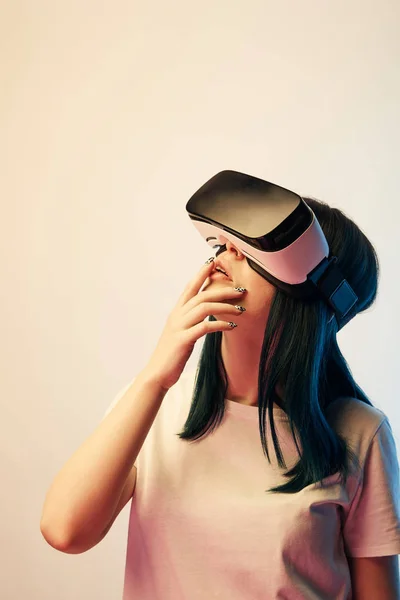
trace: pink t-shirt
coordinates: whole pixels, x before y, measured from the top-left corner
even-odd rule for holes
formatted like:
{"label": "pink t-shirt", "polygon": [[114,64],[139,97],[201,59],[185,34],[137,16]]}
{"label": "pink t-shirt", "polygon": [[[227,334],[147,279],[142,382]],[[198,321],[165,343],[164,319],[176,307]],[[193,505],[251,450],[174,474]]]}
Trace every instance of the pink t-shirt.
{"label": "pink t-shirt", "polygon": [[[225,416],[220,426],[201,441],[187,442],[175,435],[182,430],[190,408],[196,371],[184,371],[178,382],[167,392],[137,459],[137,482],[131,505],[127,549],[123,600],[273,600],[351,600],[351,580],[346,556],[365,557],[400,554],[400,507],[399,466],[395,441],[386,414],[354,398],[340,398],[329,408],[328,421],[349,441],[359,457],[362,470],[350,476],[345,488],[341,486],[336,475],[325,478],[326,489],[319,489],[313,484],[294,494],[267,494],[266,489],[286,481],[276,459],[267,415],[267,441],[272,465],[263,454],[259,433],[258,408],[241,404],[227,399]],[[274,407],[275,424],[288,470],[298,461],[298,454],[285,413],[279,407]],[[107,410],[106,415],[124,394],[134,379],[120,391]]]}

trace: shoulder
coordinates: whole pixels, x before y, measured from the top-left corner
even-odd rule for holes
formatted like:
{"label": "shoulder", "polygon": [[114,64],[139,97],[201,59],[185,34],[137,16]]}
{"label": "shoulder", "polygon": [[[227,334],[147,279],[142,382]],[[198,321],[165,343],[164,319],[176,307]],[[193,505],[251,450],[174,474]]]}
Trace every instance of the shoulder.
{"label": "shoulder", "polygon": [[326,415],[332,425],[340,427],[345,427],[351,425],[353,429],[355,428],[363,431],[377,429],[387,417],[383,411],[376,407],[354,397],[343,396],[338,398],[327,407]]}
{"label": "shoulder", "polygon": [[327,408],[325,416],[328,422],[337,433],[349,442],[360,458],[366,455],[372,441],[378,432],[391,428],[386,414],[378,408],[370,405],[354,397],[339,397]]}

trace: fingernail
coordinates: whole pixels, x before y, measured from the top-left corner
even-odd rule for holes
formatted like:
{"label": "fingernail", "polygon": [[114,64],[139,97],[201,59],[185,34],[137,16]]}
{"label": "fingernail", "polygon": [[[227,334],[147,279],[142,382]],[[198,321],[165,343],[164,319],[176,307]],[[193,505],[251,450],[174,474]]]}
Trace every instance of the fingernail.
{"label": "fingernail", "polygon": [[215,257],[210,257],[205,263],[206,265],[211,263],[212,262],[213,262]]}

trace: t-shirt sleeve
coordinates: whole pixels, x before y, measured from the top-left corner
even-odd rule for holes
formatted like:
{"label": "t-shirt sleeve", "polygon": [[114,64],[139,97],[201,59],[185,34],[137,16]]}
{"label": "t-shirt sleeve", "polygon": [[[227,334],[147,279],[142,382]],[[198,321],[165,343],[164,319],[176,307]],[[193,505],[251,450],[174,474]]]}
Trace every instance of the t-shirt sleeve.
{"label": "t-shirt sleeve", "polygon": [[396,445],[391,426],[386,416],[379,426],[371,441],[366,457],[362,476],[345,523],[343,529],[343,536],[346,548],[346,554],[351,557],[368,557],[400,554],[400,504],[399,465]]}

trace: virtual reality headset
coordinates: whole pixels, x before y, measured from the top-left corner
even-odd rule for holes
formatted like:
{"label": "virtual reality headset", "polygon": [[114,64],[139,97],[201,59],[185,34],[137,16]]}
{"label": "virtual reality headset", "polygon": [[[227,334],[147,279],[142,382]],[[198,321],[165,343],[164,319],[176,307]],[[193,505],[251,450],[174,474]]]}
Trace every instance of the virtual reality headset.
{"label": "virtual reality headset", "polygon": [[247,174],[231,170],[225,170],[216,174],[199,188],[186,203],[186,210],[195,227],[204,239],[213,249],[219,248],[217,255],[224,251],[228,240],[238,248],[245,256],[250,267],[265,279],[290,296],[303,300],[323,297],[335,315],[339,331],[355,315],[352,311],[358,298],[336,264],[338,258],[330,255],[329,245],[314,213],[301,196],[294,192],[272,183]]}

